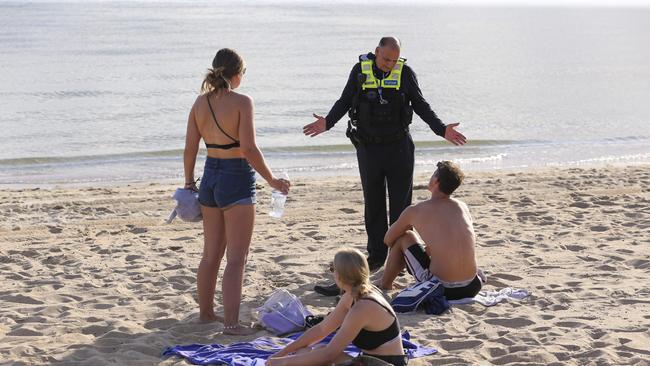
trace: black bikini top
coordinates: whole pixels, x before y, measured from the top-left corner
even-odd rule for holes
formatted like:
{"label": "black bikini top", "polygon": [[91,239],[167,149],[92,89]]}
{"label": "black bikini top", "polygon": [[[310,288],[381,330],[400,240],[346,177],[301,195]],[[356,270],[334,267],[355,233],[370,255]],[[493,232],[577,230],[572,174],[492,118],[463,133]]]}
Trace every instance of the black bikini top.
{"label": "black bikini top", "polygon": [[221,128],[217,120],[210,102],[209,97],[207,97],[208,104],[213,118],[217,127],[222,133],[233,141],[235,141],[233,143],[229,144],[219,145],[221,144],[213,144],[205,143],[206,147],[207,148],[224,149],[228,149],[240,147],[240,142],[238,141],[232,137]]}
{"label": "black bikini top", "polygon": [[392,311],[376,300],[371,298],[363,298],[363,299],[375,302],[396,318],[393,323],[385,329],[380,331],[370,331],[363,329],[360,330],[358,334],[352,342],[354,345],[363,350],[373,350],[394,339],[400,335],[399,327],[397,319]]}

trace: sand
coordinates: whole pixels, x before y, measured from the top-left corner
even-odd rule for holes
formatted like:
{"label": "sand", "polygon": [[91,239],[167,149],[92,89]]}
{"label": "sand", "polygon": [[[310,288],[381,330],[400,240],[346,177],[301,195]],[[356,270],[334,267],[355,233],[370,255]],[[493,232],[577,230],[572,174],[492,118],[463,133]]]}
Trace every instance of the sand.
{"label": "sand", "polygon": [[[473,214],[478,241],[477,260],[488,276],[487,291],[510,287],[529,289],[533,294],[525,300],[505,302],[489,308],[479,304],[459,305],[441,316],[400,315],[400,321],[418,343],[439,348],[440,353],[413,361],[412,365],[446,364],[615,365],[650,365],[650,165],[585,169],[554,169],[512,172],[471,173],[456,196],[467,202]],[[221,324],[198,324],[194,277],[202,250],[201,224],[163,223],[174,203],[169,197],[175,187],[158,184],[139,184],[92,188],[0,190],[0,364],[74,364],[171,365],[188,363],[178,358],[162,359],[160,353],[168,345],[198,343],[228,343],[242,339],[223,335]],[[325,313],[334,306],[334,299],[319,296],[312,291],[313,284],[331,280],[327,265],[338,248],[347,245],[365,249],[362,191],[357,177],[295,180],[284,219],[278,220],[266,216],[269,187],[260,185],[257,221],[247,269],[241,311],[243,321],[251,318],[251,310],[260,305],[275,288],[285,287],[295,294],[315,313]],[[426,176],[417,177],[413,200],[427,199]],[[397,281],[404,286],[411,280],[404,275]],[[245,340],[269,334],[263,330]]]}

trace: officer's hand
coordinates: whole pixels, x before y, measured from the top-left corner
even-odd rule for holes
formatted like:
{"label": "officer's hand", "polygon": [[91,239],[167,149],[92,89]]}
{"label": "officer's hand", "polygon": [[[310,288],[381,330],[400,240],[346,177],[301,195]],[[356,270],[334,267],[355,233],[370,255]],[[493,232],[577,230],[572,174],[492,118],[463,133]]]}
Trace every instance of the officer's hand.
{"label": "officer's hand", "polygon": [[303,133],[308,136],[313,137],[318,135],[326,130],[326,120],[325,118],[314,113],[313,116],[316,120],[316,121],[307,125],[303,126]]}
{"label": "officer's hand", "polygon": [[459,123],[453,123],[446,126],[445,134],[444,138],[455,145],[460,146],[465,144],[466,142],[466,137],[462,134],[461,133],[456,131],[455,127],[459,125]]}

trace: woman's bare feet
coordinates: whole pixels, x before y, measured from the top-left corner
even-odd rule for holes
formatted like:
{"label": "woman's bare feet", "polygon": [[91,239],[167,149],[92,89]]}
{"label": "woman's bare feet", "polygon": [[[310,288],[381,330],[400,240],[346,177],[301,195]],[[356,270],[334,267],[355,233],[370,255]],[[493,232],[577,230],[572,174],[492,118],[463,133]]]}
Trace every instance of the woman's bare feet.
{"label": "woman's bare feet", "polygon": [[250,335],[256,333],[259,329],[256,328],[250,325],[244,325],[240,323],[238,323],[238,324],[230,326],[224,326],[223,334],[228,335],[234,335],[241,336]]}
{"label": "woman's bare feet", "polygon": [[200,314],[199,319],[201,323],[205,323],[218,322],[223,323],[225,319],[221,316],[220,316],[213,313],[211,314]]}

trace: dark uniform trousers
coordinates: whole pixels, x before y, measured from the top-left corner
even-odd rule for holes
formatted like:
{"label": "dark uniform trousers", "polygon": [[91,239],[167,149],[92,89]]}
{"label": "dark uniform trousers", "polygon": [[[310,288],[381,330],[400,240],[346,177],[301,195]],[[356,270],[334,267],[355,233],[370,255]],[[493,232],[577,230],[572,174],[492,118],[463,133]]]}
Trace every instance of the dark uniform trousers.
{"label": "dark uniform trousers", "polygon": [[386,189],[388,189],[390,224],[394,223],[399,217],[403,210],[412,203],[412,189],[414,165],[414,144],[411,137],[408,133],[404,138],[394,142],[377,144],[369,143],[359,143],[356,148],[360,175],[364,194],[365,210],[364,214],[366,231],[368,236],[367,248],[369,255],[369,262],[384,262],[387,256],[388,249],[383,240],[388,228],[388,221],[386,209]]}

